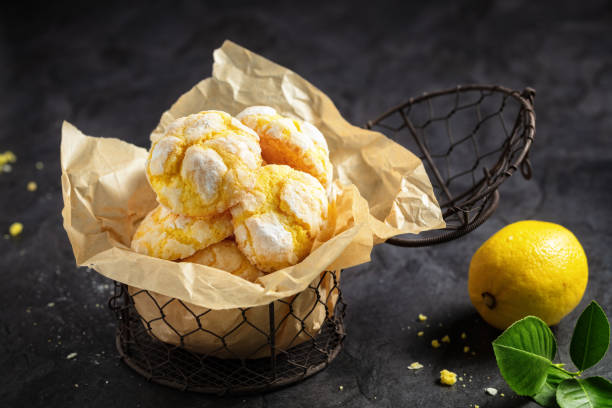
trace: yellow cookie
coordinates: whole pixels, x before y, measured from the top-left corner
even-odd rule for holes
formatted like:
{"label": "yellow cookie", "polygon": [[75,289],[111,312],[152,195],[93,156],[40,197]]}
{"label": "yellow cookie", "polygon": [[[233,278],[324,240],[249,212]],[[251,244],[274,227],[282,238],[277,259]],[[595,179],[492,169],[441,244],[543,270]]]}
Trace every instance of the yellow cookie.
{"label": "yellow cookie", "polygon": [[256,181],[254,189],[247,193],[241,202],[231,209],[235,238],[240,249],[252,264],[261,270],[271,272],[300,262],[310,251],[314,240],[327,217],[328,203],[326,192],[318,180],[307,173],[302,172],[285,165],[265,165],[256,172]]}
{"label": "yellow cookie", "polygon": [[137,252],[162,259],[173,260],[189,257],[197,251],[219,242],[232,235],[233,231],[231,215],[227,212],[207,218],[191,217],[174,214],[164,207],[160,205],[145,217],[134,234],[131,245],[132,249]]}
{"label": "yellow cookie", "polygon": [[260,167],[262,162],[259,138],[256,133],[225,112],[217,111],[205,111],[175,120],[170,124],[163,136],[153,143],[146,166],[147,177],[158,197],[159,202],[177,214],[204,217],[224,212],[239,201],[242,190],[251,188],[254,182],[253,171]]}
{"label": "yellow cookie", "polygon": [[257,132],[260,138],[263,159],[269,164],[284,164],[312,175],[329,191],[333,176],[333,167],[330,161],[327,143],[321,132],[313,125],[307,122],[282,116],[277,113],[273,108],[265,106],[252,106],[244,110],[236,116],[247,126]]}
{"label": "yellow cookie", "polygon": [[258,278],[264,275],[264,273],[251,264],[246,257],[242,254],[233,240],[227,239],[199,251],[182,261],[196,263],[212,267],[223,270],[249,281],[253,282]]}

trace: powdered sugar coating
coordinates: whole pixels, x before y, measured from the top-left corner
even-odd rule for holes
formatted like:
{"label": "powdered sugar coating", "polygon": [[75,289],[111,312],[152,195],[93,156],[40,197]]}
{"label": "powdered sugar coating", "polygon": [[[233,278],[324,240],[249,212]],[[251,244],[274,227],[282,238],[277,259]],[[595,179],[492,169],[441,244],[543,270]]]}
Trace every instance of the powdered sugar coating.
{"label": "powdered sugar coating", "polygon": [[[328,202],[325,192],[317,187],[318,181],[306,173],[302,180],[287,179],[280,191],[281,208],[287,212],[293,214],[296,220],[304,224],[312,235],[316,235],[320,229],[323,221],[322,214],[327,214],[328,206]],[[304,181],[310,178],[310,183]]]}
{"label": "powdered sugar coating", "polygon": [[327,142],[325,138],[318,128],[308,122],[304,121],[302,124],[302,132],[308,136],[309,138],[313,140],[315,144],[323,148],[328,154],[329,151]]}
{"label": "powdered sugar coating", "polygon": [[223,117],[215,112],[208,112],[193,118],[193,121],[187,121],[188,125],[185,128],[184,134],[187,141],[193,143],[202,138],[209,133],[222,131],[225,127]]}
{"label": "powdered sugar coating", "polygon": [[165,166],[170,156],[180,148],[181,140],[175,137],[170,136],[165,138],[155,145],[151,153],[149,163],[149,170],[152,175],[160,175],[164,173]]}
{"label": "powdered sugar coating", "polygon": [[158,196],[158,201],[176,213],[192,216],[207,217],[224,212],[239,201],[244,191],[250,189],[254,182],[253,171],[260,167],[262,162],[259,138],[256,133],[225,112],[217,111],[204,111],[199,113],[180,118],[168,125],[165,133],[153,143],[147,163],[147,175],[151,185]]}
{"label": "powdered sugar coating", "polygon": [[254,216],[246,219],[244,225],[250,237],[250,239],[245,247],[245,252],[252,257],[256,257],[260,259],[267,260],[266,259],[284,263],[293,264],[297,263],[297,256],[294,252],[293,238],[291,234],[283,225],[276,214],[272,212]]}
{"label": "powdered sugar coating", "polygon": [[203,202],[208,203],[212,201],[219,195],[221,182],[228,169],[222,158],[216,151],[209,148],[203,148],[198,145],[192,145],[187,150],[184,157],[181,168],[181,177],[186,180],[189,180],[195,187]]}
{"label": "powdered sugar coating", "polygon": [[221,137],[211,140],[206,144],[210,147],[217,147],[218,149],[226,151],[240,158],[242,161],[249,169],[254,170],[261,166],[261,149],[255,138],[235,134],[230,136]]}
{"label": "powdered sugar coating", "polygon": [[258,141],[259,141],[259,137],[256,132],[251,129],[235,118],[232,118],[231,121],[232,126],[233,126],[242,130],[247,133]]}
{"label": "powdered sugar coating", "polygon": [[308,151],[315,148],[314,140],[310,138],[309,134],[302,132],[300,124],[295,120],[288,118],[281,117],[270,121],[266,128],[267,136],[274,138],[280,141],[288,138],[288,142],[293,144],[303,151]]}
{"label": "powdered sugar coating", "polygon": [[132,249],[137,252],[162,259],[173,260],[185,258],[193,254],[197,251],[203,249],[232,235],[233,231],[230,214],[226,213],[207,218],[191,217],[174,214],[165,207],[160,205],[146,216],[134,234],[131,245]]}
{"label": "powdered sugar coating", "polygon": [[253,115],[268,115],[272,116],[278,114],[274,108],[267,106],[252,106],[246,108],[237,115],[236,116],[237,119],[242,121],[245,117]]}
{"label": "powdered sugar coating", "polygon": [[329,158],[329,151],[327,143],[322,133],[313,125],[307,122],[279,115],[273,108],[266,106],[252,106],[243,110],[237,116],[245,125],[256,131],[259,136],[263,159],[269,164],[285,164],[310,174],[319,180],[329,193],[333,176],[333,167]]}
{"label": "powdered sugar coating", "polygon": [[327,216],[328,205],[326,192],[318,181],[308,174],[284,165],[265,165],[258,170],[255,185],[231,211],[236,243],[248,259],[261,270],[271,272],[298,263],[309,253],[315,238],[319,232]]}

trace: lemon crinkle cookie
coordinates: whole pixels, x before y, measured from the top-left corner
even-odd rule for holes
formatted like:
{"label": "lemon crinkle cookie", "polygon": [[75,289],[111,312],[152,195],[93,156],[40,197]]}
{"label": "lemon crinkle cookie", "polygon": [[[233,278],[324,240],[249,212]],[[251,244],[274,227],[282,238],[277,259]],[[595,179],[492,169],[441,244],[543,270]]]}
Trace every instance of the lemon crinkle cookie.
{"label": "lemon crinkle cookie", "polygon": [[301,120],[285,117],[278,114],[275,109],[267,106],[253,106],[245,109],[236,117],[259,135],[263,159],[270,164],[284,164],[310,174],[320,181],[328,192],[330,188],[333,176],[333,168],[329,158],[329,150],[324,136],[314,125]]}
{"label": "lemon crinkle cookie", "polygon": [[207,218],[183,216],[175,214],[163,206],[160,205],[145,217],[134,234],[131,245],[132,249],[137,252],[151,256],[168,260],[182,259],[190,256],[199,250],[221,241],[232,235],[233,231],[230,212],[227,212]]}
{"label": "lemon crinkle cookie", "polygon": [[254,182],[253,171],[261,166],[262,160],[258,134],[225,112],[217,111],[204,111],[199,113],[180,118],[170,124],[163,135],[154,142],[150,150],[146,166],[147,177],[161,204],[178,214],[202,217],[222,213],[238,202],[243,190],[251,188]]}
{"label": "lemon crinkle cookie", "polygon": [[307,173],[302,172],[285,165],[265,165],[256,172],[256,180],[254,189],[248,192],[240,203],[231,209],[235,238],[240,249],[251,263],[262,271],[271,272],[300,262],[310,251],[315,238],[327,217],[328,201],[325,190],[319,181]]}
{"label": "lemon crinkle cookie", "polygon": [[196,263],[212,267],[223,270],[249,281],[253,282],[258,278],[264,275],[264,273],[251,264],[245,256],[240,251],[234,241],[230,239],[219,242],[199,251],[182,261]]}

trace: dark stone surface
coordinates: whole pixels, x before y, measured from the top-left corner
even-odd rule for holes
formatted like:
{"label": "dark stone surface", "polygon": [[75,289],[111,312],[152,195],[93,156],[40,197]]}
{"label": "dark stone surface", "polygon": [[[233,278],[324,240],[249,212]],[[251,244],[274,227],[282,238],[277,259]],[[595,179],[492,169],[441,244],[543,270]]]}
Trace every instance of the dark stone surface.
{"label": "dark stone surface", "polygon": [[[478,317],[467,298],[466,281],[470,256],[487,237],[509,222],[530,218],[558,222],[573,231],[583,244],[590,262],[590,282],[582,304],[596,298],[612,316],[611,263],[612,141],[612,9],[608,1],[579,2],[485,1],[356,4],[256,5],[222,1],[214,5],[178,1],[173,7],[156,2],[146,7],[122,7],[109,1],[69,5],[12,3],[0,12],[0,151],[13,150],[19,158],[11,173],[0,175],[0,229],[5,232],[12,221],[23,221],[25,231],[19,239],[0,239],[2,290],[0,294],[0,405],[10,407],[268,406],[281,407],[373,406],[468,407],[475,403],[483,407],[536,406],[510,392],[497,371],[489,342],[499,334]],[[180,392],[149,383],[119,362],[114,346],[114,320],[106,307],[111,281],[87,269],[77,269],[62,225],[59,159],[60,124],[65,118],[90,135],[120,138],[144,146],[161,113],[183,92],[211,72],[212,52],[227,37],[298,72],[329,94],[347,119],[358,124],[417,93],[468,82],[497,83],[520,89],[528,85],[537,89],[538,132],[532,155],[534,180],[527,182],[516,176],[502,186],[501,206],[490,221],[463,239],[434,248],[404,249],[381,245],[374,250],[372,262],[344,273],[343,291],[349,306],[346,321],[348,332],[344,350],[327,370],[295,386],[260,396],[220,398]],[[427,341],[447,333],[455,340],[463,330],[476,356],[463,354],[458,339],[443,349],[431,350]],[[568,342],[577,313],[573,312],[555,330],[559,340],[561,360],[568,362]],[[464,375],[466,385],[447,388],[436,385],[437,373],[444,367]],[[592,373],[612,377],[611,353]],[[417,337],[417,313],[429,315],[424,338]],[[506,397],[485,395],[483,387],[497,387]],[[40,188],[34,194],[25,190],[28,180],[35,180]],[[426,365],[417,372],[406,369],[415,360]],[[33,165],[39,160],[45,164],[40,172]],[[65,359],[72,352],[79,353],[74,360]]]}

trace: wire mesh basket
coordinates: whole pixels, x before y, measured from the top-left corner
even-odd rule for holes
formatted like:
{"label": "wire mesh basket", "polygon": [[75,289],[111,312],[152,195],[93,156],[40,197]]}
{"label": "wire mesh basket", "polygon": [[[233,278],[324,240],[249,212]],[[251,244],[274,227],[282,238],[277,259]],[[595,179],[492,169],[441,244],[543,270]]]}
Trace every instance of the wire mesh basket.
{"label": "wire mesh basket", "polygon": [[[220,394],[234,394],[262,392],[297,382],[324,369],[339,354],[345,334],[343,320],[346,308],[339,285],[340,272],[326,271],[303,292],[291,297],[253,308],[241,308],[224,311],[206,309],[172,298],[115,282],[115,293],[108,303],[118,321],[116,344],[121,357],[126,364],[152,382],[184,390]],[[424,163],[447,222],[447,228],[407,238],[390,238],[387,243],[403,246],[424,246],[449,241],[468,233],[483,223],[496,209],[499,199],[498,187],[519,168],[526,179],[531,177],[531,169],[527,156],[535,134],[534,91],[527,87],[522,93],[499,86],[468,85],[422,95],[394,108],[366,124],[368,128],[383,131],[418,155]]]}
{"label": "wire mesh basket", "polygon": [[[339,352],[345,335],[343,321],[345,306],[339,286],[339,272],[326,271],[303,291],[293,296],[259,307],[222,310],[213,310],[200,307],[146,290],[138,289],[116,282],[114,295],[108,302],[119,323],[116,338],[116,346],[124,362],[150,381],[183,390],[220,394],[235,394],[260,392],[284,386],[311,376],[326,367]],[[216,329],[209,327],[214,320]]]}
{"label": "wire mesh basket", "polygon": [[443,212],[448,227],[416,235],[391,238],[385,242],[398,246],[413,247],[437,244],[457,238],[475,229],[490,217],[497,207],[499,200],[498,186],[519,168],[526,179],[531,178],[531,167],[527,156],[535,134],[535,115],[533,107],[535,92],[531,87],[520,92],[500,86],[486,85],[465,85],[441,91],[426,93],[392,109],[366,124],[367,128],[382,131],[419,156],[424,164]]}

